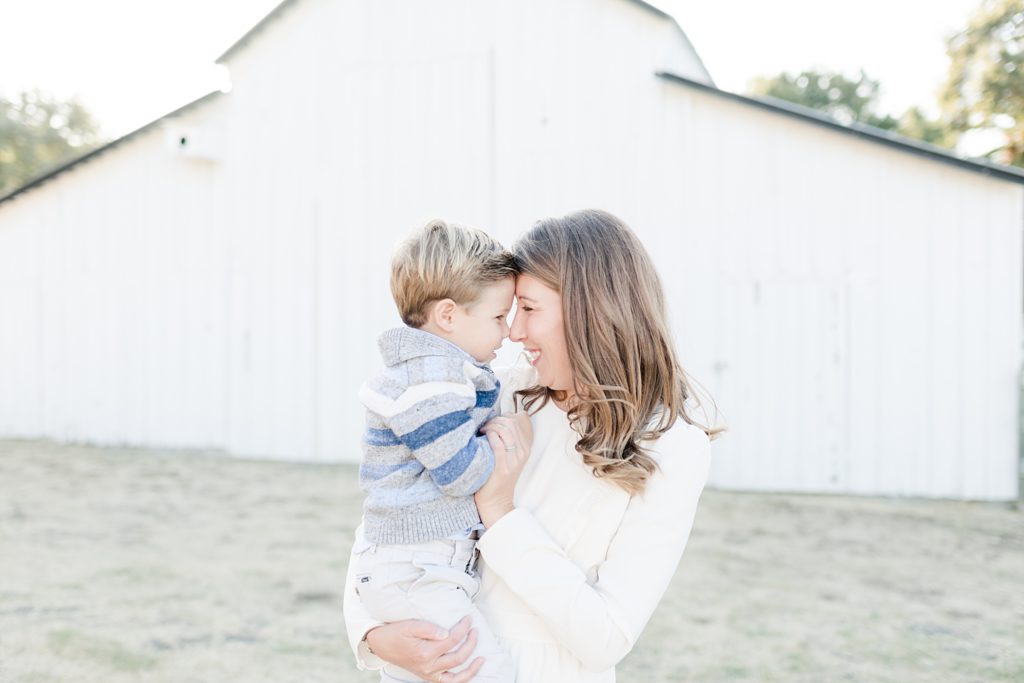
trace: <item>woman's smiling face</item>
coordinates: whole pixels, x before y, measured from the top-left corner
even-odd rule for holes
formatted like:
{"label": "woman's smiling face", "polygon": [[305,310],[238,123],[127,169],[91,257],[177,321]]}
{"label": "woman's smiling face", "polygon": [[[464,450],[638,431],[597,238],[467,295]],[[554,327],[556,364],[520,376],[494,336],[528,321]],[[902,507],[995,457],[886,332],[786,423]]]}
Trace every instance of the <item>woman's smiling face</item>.
{"label": "woman's smiling face", "polygon": [[519,274],[516,283],[517,308],[510,330],[509,339],[523,344],[531,363],[538,372],[538,384],[554,390],[573,392],[574,385],[565,336],[560,293],[546,285],[538,279],[527,274]]}

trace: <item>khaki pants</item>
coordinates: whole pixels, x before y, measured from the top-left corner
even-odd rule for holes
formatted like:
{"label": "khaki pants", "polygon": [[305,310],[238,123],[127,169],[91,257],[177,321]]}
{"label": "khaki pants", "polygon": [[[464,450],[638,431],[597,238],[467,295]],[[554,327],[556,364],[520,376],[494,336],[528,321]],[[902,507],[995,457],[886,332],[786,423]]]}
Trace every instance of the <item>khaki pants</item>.
{"label": "khaki pants", "polygon": [[[473,627],[477,632],[477,647],[467,662],[480,655],[485,658],[484,666],[473,680],[512,683],[515,677],[511,660],[504,652],[480,612],[472,602],[480,586],[475,571],[477,553],[474,539],[459,540],[443,539],[418,544],[400,545],[370,545],[356,550],[355,587],[362,603],[373,617],[386,623],[412,618],[426,620],[449,629],[467,614],[472,616]],[[408,683],[421,681],[413,673],[387,663],[382,670],[381,680],[388,683]]]}

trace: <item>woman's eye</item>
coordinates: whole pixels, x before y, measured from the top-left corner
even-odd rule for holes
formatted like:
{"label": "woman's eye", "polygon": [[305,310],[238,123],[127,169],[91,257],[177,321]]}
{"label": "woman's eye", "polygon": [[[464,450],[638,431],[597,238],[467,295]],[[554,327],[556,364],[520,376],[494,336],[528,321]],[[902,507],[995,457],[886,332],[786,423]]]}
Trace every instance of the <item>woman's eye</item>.
{"label": "woman's eye", "polygon": [[520,308],[522,309],[521,310],[528,312],[533,310],[533,308],[528,306],[524,306]]}

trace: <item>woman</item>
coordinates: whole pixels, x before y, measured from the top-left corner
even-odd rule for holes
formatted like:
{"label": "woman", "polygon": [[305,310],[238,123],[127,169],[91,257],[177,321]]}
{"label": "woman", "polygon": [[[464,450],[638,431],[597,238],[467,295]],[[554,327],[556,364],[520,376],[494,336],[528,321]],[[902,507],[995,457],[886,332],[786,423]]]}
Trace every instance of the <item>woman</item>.
{"label": "woman", "polygon": [[[646,252],[628,227],[609,213],[589,210],[539,222],[513,248],[520,274],[516,284],[517,308],[509,338],[522,344],[532,367],[499,373],[502,383],[501,414],[530,413],[532,427],[513,417],[496,418],[487,430],[496,456],[495,473],[475,497],[486,530],[477,545],[481,558],[481,590],[475,601],[516,664],[518,682],[614,681],[614,666],[630,651],[663,595],[682,555],[709,466],[709,440],[719,431],[698,425],[688,412],[692,392],[670,341],[661,284]],[[378,656],[433,682],[465,683],[479,670],[479,659],[462,669],[475,644],[467,619],[447,632],[429,623],[413,620],[381,625],[366,617],[353,593],[350,573],[345,602],[346,625],[361,666],[374,665]]]}

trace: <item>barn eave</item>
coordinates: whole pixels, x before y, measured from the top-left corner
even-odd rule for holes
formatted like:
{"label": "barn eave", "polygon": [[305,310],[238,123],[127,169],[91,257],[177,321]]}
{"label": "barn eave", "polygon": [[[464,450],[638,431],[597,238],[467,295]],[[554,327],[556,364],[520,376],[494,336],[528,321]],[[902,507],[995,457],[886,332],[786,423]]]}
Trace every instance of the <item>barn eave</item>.
{"label": "barn eave", "polygon": [[844,124],[817,110],[774,98],[745,96],[723,90],[668,72],[655,72],[658,77],[717,97],[793,118],[800,121],[820,126],[865,140],[962,168],[974,172],[1024,185],[1024,169],[995,163],[982,159],[961,157],[947,149],[864,124],[856,123]]}
{"label": "barn eave", "polygon": [[127,134],[60,165],[46,171],[11,191],[0,196],[0,204],[7,202],[58,177],[66,172],[95,158],[151,130],[162,122],[175,116],[183,114],[222,95],[222,91],[213,91],[169,113],[158,118]]}

